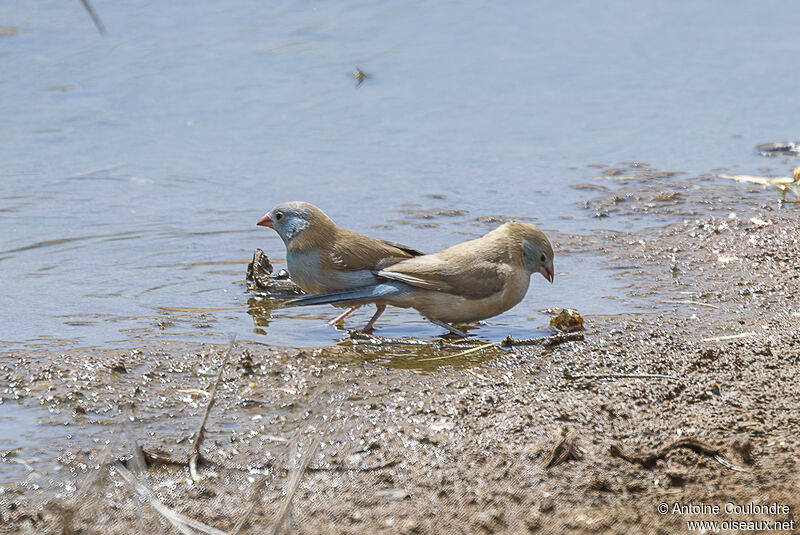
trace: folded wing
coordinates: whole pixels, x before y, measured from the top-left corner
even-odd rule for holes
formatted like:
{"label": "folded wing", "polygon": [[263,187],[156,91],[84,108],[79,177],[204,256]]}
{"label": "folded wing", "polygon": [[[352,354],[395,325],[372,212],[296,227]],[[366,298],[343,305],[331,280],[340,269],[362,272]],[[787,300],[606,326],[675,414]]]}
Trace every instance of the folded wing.
{"label": "folded wing", "polygon": [[459,295],[465,297],[478,299],[488,297],[502,291],[510,267],[507,265],[483,261],[474,257],[458,263],[441,259],[438,255],[428,255],[408,259],[376,272],[377,277],[403,282],[416,287]]}
{"label": "folded wing", "polygon": [[342,233],[348,236],[340,236],[333,240],[330,246],[330,257],[333,263],[337,268],[345,270],[379,270],[402,260],[425,254],[410,247],[394,243],[371,238],[352,232],[341,229]]}

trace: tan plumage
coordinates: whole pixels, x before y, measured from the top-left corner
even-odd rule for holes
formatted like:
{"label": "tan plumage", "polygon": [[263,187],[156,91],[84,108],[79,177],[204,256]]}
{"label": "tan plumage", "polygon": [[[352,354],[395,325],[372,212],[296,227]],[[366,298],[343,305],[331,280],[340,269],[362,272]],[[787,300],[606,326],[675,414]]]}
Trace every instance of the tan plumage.
{"label": "tan plumage", "polygon": [[[467,297],[478,298],[487,296],[500,291],[505,281],[516,269],[524,270],[525,266],[522,245],[523,240],[528,239],[533,243],[538,242],[549,244],[541,231],[533,225],[513,222],[503,225],[480,238],[460,243],[435,254],[420,256],[397,264],[380,271],[378,275],[389,279],[398,280],[418,287],[458,294]],[[552,248],[547,254],[552,259]]]}
{"label": "tan plumage", "polygon": [[320,253],[323,264],[328,268],[348,271],[381,269],[397,262],[424,253],[403,245],[372,238],[340,227],[318,208],[308,203],[301,203],[309,212],[309,227],[294,238],[288,246],[294,252],[315,250]]}
{"label": "tan plumage", "polygon": [[480,238],[458,244],[435,254],[408,259],[380,271],[376,274],[382,278],[403,282],[424,291],[414,292],[413,298],[403,295],[387,299],[386,304],[414,308],[427,317],[446,322],[467,322],[488,318],[506,311],[520,302],[526,294],[532,272],[525,258],[525,242],[545,255],[545,260],[538,259],[544,267],[538,270],[547,278],[551,278],[553,252],[550,243],[542,232],[533,225],[510,221]]}
{"label": "tan plumage", "polygon": [[415,309],[432,321],[455,333],[464,334],[447,324],[470,322],[494,316],[512,308],[524,298],[530,282],[530,275],[538,271],[552,283],[554,275],[552,246],[544,234],[535,225],[510,221],[480,238],[458,244],[435,254],[413,257],[376,271],[375,275],[381,282],[368,287],[301,298],[292,303],[300,305],[343,302],[354,303],[372,302],[380,307],[388,305]]}

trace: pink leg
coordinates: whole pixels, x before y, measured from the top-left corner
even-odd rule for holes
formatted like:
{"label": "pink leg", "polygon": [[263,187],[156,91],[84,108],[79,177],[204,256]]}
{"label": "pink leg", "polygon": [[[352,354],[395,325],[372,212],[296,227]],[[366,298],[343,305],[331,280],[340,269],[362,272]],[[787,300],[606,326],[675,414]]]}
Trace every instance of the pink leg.
{"label": "pink leg", "polygon": [[436,319],[430,318],[425,318],[433,323],[439,326],[444,328],[450,332],[460,337],[467,337],[468,335],[462,331],[452,326],[445,322]]}
{"label": "pink leg", "polygon": [[376,304],[377,310],[373,316],[362,330],[364,332],[368,332],[372,330],[375,322],[381,315],[384,311],[387,305],[380,304]]}
{"label": "pink leg", "polygon": [[343,313],[338,316],[334,319],[328,322],[330,326],[331,325],[334,325],[342,321],[359,307],[360,305],[359,306],[355,306],[350,308]]}

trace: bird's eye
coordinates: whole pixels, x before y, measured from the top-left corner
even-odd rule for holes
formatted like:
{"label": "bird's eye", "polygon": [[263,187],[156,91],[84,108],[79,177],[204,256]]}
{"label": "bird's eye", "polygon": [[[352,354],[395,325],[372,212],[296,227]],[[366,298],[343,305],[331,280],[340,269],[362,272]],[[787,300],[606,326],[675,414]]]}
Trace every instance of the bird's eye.
{"label": "bird's eye", "polygon": [[279,221],[283,218],[283,214],[280,212],[278,212],[277,214],[276,212],[275,218],[278,222]]}
{"label": "bird's eye", "polygon": [[545,263],[546,261],[546,255],[542,254],[540,259],[542,263]]}

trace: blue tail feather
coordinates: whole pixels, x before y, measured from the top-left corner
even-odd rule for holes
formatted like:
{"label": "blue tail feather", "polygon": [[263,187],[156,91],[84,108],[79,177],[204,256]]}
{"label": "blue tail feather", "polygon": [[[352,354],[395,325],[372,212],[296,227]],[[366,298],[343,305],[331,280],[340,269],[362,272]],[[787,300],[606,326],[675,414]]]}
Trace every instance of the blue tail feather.
{"label": "blue tail feather", "polygon": [[385,298],[395,296],[400,294],[408,288],[408,285],[398,282],[386,282],[373,285],[344,290],[340,290],[321,294],[303,296],[287,302],[286,306],[306,306],[324,304],[332,304],[342,302],[371,302],[377,299]]}

